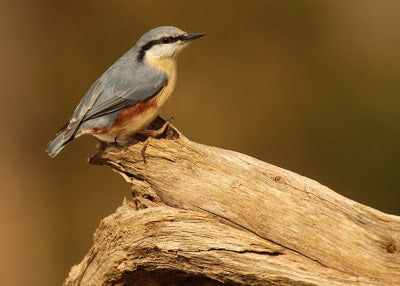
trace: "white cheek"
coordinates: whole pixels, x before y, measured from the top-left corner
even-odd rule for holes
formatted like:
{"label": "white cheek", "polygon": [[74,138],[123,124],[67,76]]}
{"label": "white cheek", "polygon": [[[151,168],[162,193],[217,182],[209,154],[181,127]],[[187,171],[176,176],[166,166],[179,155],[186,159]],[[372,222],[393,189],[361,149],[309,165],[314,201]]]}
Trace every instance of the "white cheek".
{"label": "white cheek", "polygon": [[152,58],[158,59],[169,56],[171,52],[171,48],[169,44],[166,44],[162,45],[158,45],[154,46],[147,51],[146,54],[148,56]]}
{"label": "white cheek", "polygon": [[157,59],[169,58],[173,57],[179,53],[184,47],[186,45],[180,45],[176,43],[171,43],[173,44],[168,44],[156,45],[154,46],[146,52],[146,55],[152,58]]}

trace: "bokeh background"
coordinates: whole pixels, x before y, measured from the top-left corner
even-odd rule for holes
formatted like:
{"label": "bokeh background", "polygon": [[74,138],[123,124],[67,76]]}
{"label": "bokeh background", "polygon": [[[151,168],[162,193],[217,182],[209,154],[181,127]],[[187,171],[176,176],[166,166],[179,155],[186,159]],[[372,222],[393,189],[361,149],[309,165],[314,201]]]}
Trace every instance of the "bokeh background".
{"label": "bokeh background", "polygon": [[69,119],[74,108],[90,85],[148,29],[162,25],[175,25],[189,32],[207,32],[207,36],[191,44],[179,58],[178,84],[174,94],[162,113],[166,117],[173,115],[177,127],[189,138],[195,141],[238,151],[315,179],[345,196],[388,213],[400,215],[399,172],[400,146],[400,2],[396,0],[298,1],[230,1],[136,1],[132,0],[100,1],[0,0],[0,15],[1,158],[0,171],[1,192],[0,209],[0,285],[60,285],[72,265],[80,261],[91,245],[93,233],[101,218],[113,212],[129,194],[129,186],[115,173],[106,167],[87,165],[86,160],[95,150],[96,140],[87,136],[74,141],[56,159],[49,159],[43,148],[58,129]]}

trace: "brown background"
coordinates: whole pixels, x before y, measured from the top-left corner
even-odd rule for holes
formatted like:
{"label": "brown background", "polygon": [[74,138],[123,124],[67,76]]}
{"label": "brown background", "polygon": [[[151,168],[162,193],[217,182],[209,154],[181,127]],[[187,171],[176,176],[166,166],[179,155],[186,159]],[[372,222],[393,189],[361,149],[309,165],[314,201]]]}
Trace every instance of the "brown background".
{"label": "brown background", "polygon": [[400,106],[400,2],[396,0],[302,1],[127,1],[58,1],[2,0],[0,6],[0,30],[1,137],[0,264],[0,285],[60,285],[71,265],[78,262],[91,245],[92,235],[101,218],[111,213],[129,193],[129,188],[119,176],[107,168],[88,165],[85,160],[95,150],[96,140],[88,137],[75,140],[53,161],[44,151],[45,144],[69,118],[74,108],[90,85],[148,29],[161,25],[174,25],[190,32],[207,32],[207,36],[193,43],[180,55],[177,88],[162,114],[167,117],[173,115],[177,127],[191,140],[242,152],[317,180],[347,197],[389,213],[400,215],[399,174]]}

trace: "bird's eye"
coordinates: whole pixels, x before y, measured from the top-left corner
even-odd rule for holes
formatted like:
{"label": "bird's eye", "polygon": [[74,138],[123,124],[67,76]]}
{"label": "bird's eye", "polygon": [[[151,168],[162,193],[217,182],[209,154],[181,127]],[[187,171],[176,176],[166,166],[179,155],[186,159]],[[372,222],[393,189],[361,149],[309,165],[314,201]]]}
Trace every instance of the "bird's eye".
{"label": "bird's eye", "polygon": [[170,38],[166,37],[162,39],[162,42],[165,43],[169,43],[169,39]]}

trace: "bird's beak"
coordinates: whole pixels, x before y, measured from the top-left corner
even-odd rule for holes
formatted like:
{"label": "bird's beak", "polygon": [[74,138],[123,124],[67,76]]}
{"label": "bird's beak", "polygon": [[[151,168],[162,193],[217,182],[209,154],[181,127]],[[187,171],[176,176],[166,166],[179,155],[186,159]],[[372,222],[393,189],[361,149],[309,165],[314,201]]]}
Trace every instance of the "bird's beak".
{"label": "bird's beak", "polygon": [[186,35],[186,37],[184,39],[184,41],[188,42],[201,37],[205,35],[205,33],[193,33]]}

